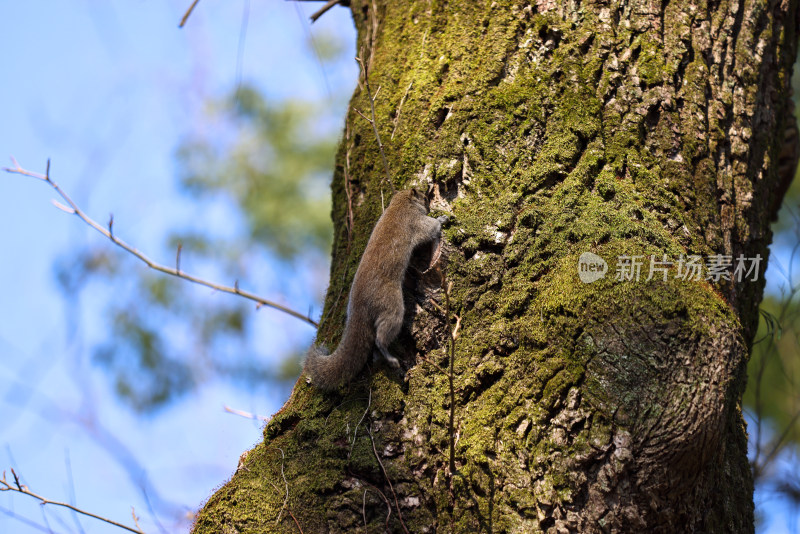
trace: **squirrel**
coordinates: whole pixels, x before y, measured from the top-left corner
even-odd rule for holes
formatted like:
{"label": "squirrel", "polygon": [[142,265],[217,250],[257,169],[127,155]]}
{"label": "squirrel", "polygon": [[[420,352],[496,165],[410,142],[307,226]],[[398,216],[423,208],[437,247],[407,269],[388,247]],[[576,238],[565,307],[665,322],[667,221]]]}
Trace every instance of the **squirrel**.
{"label": "squirrel", "polygon": [[428,202],[426,196],[415,188],[396,193],[374,227],[356,272],[349,294],[346,325],[338,348],[331,354],[322,346],[315,344],[308,351],[304,367],[313,385],[323,390],[332,390],[355,377],[365,364],[375,347],[392,368],[400,368],[400,363],[388,350],[388,346],[398,335],[402,326],[405,309],[402,292],[402,283],[414,249],[425,242],[439,242],[442,224],[447,221],[447,216],[428,217]]}

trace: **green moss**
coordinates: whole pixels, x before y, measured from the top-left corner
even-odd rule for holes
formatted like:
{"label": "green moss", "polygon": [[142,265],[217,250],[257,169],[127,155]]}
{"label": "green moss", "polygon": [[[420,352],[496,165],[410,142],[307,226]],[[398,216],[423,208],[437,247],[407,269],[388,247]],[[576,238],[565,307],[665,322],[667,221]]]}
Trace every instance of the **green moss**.
{"label": "green moss", "polygon": [[644,33],[637,37],[634,43],[634,48],[639,48],[639,56],[637,62],[638,71],[641,81],[649,85],[658,85],[666,83],[670,80],[674,73],[674,69],[665,62],[665,56],[663,44],[652,32]]}

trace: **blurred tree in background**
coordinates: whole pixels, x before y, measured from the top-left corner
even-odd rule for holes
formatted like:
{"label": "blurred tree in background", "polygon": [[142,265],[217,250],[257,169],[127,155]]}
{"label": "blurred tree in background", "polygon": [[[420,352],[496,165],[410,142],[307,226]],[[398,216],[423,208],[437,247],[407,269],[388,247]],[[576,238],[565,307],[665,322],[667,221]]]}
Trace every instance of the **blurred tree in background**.
{"label": "blurred tree in background", "polygon": [[[181,264],[181,269],[221,283],[251,288],[268,273],[290,283],[282,287],[310,284],[299,278],[301,265],[328,265],[331,237],[329,182],[341,119],[328,104],[301,100],[270,100],[255,88],[243,84],[227,97],[208,103],[206,130],[186,137],[176,152],[178,188],[191,202],[195,222],[167,237],[165,246]],[[198,298],[191,284],[147,269],[139,261],[105,242],[76,253],[65,254],[55,268],[64,297],[71,302],[90,283],[102,281],[115,289],[104,304],[108,323],[106,339],[92,349],[94,362],[106,370],[118,396],[137,412],[151,413],[210,379],[233,380],[238,386],[253,389],[275,380],[294,380],[299,374],[303,346],[284,356],[284,364],[277,370],[265,359],[264,347],[257,346],[251,327],[254,315],[251,302],[233,297],[221,299]],[[316,44],[320,60],[337,61],[342,49],[333,37],[326,37]]]}
{"label": "blurred tree in background", "polygon": [[[778,280],[769,280],[760,308],[761,319],[748,366],[748,384],[744,399],[749,424],[750,454],[756,484],[763,491],[785,498],[795,507],[800,506],[800,470],[797,465],[800,442],[800,351],[800,275],[800,182],[796,176],[785,198],[777,221],[773,226],[774,238],[769,261],[771,275]],[[782,467],[776,465],[780,460],[784,460]],[[795,82],[795,95],[800,94]]]}

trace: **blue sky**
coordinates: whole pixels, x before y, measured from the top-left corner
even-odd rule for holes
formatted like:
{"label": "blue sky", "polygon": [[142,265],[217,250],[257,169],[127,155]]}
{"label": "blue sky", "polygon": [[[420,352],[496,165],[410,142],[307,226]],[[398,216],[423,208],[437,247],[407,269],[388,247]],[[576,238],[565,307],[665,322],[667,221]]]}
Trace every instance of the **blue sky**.
{"label": "blue sky", "polygon": [[[341,107],[341,101],[331,97],[327,88],[354,87],[357,74],[356,64],[325,71],[305,44],[309,32],[336,32],[350,48],[355,39],[348,10],[336,7],[310,27],[306,17],[322,4],[316,2],[250,1],[247,31],[240,56],[242,16],[248,0],[220,2],[201,0],[183,31],[176,26],[191,1],[20,2],[1,0],[0,160],[12,155],[26,168],[43,173],[47,158],[52,158],[52,176],[92,216],[103,223],[113,212],[118,235],[167,264],[175,253],[159,248],[170,230],[193,219],[192,207],[176,191],[174,151],[182,137],[204,126],[204,102],[230,92],[239,77],[254,83],[272,99],[302,97]],[[68,316],[79,315],[89,334],[103,324],[99,296],[88,295],[79,302],[64,302],[55,283],[52,264],[58,256],[103,239],[76,219],[52,207],[53,190],[33,179],[1,173],[0,246],[0,279],[4,280],[0,308],[0,470],[15,469],[32,490],[130,524],[133,505],[146,532],[158,532],[151,505],[167,532],[186,524],[174,519],[195,509],[232,474],[240,454],[261,439],[260,423],[224,413],[222,404],[264,415],[275,413],[289,394],[290,385],[252,396],[226,384],[211,384],[150,418],[138,418],[116,400],[100,372],[89,364],[87,343],[66,330]],[[79,525],[69,513],[43,511],[31,498],[0,493],[0,532],[38,532],[47,524],[56,532],[117,532],[112,528],[84,517]],[[319,308],[327,280],[317,274],[327,271],[324,264],[296,273],[296,280],[250,281],[266,296],[280,295],[283,287],[310,287],[310,291],[290,290],[297,309]],[[310,328],[273,311],[258,311],[256,327],[266,339],[304,344],[314,335]],[[764,532],[787,532],[798,516],[768,501],[764,509],[771,519]],[[141,484],[147,486],[151,502],[164,495],[164,502],[148,505]],[[198,288],[198,294],[210,299],[229,298]],[[768,280],[780,279],[770,270]]]}

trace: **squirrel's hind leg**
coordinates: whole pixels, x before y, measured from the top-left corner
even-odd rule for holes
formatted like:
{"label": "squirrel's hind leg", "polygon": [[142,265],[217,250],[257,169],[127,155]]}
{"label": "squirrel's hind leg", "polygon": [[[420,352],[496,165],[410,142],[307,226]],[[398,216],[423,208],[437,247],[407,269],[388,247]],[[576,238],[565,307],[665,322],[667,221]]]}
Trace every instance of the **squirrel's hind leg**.
{"label": "squirrel's hind leg", "polygon": [[400,368],[400,362],[388,351],[388,345],[395,340],[402,326],[404,309],[390,311],[386,311],[380,315],[376,322],[376,339],[375,343],[377,348],[392,368]]}

